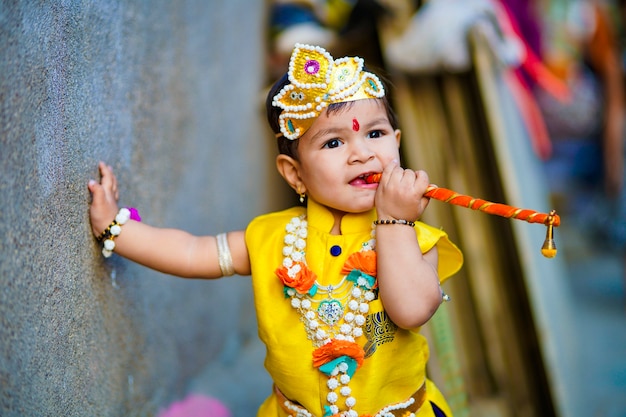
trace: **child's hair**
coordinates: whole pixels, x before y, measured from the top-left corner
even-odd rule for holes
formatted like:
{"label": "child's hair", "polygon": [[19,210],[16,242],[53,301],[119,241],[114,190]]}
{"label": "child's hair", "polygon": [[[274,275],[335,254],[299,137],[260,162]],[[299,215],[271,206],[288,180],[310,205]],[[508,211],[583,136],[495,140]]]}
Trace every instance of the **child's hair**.
{"label": "child's hair", "polygon": [[[286,85],[290,84],[287,73],[285,73],[272,87],[267,96],[266,101],[266,110],[268,122],[272,130],[277,136],[278,150],[280,154],[284,154],[298,160],[297,152],[298,144],[300,139],[290,140],[280,134],[279,117],[283,109],[272,105],[273,99]],[[398,119],[386,95],[380,99],[386,111],[390,124],[394,130],[399,128]],[[327,107],[327,114],[338,112],[345,108],[348,108],[355,102],[351,101],[346,102],[332,103]],[[363,71],[368,71],[365,67]]]}

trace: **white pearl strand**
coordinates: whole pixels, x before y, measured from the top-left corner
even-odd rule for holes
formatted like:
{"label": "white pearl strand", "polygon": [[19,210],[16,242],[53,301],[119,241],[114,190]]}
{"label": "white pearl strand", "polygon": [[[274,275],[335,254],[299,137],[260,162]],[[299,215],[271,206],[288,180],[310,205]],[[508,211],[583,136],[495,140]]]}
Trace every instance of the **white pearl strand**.
{"label": "white pearl strand", "polygon": [[[366,315],[369,310],[369,302],[375,298],[374,292],[370,290],[363,290],[353,283],[353,288],[349,292],[347,305],[348,311],[343,316],[343,323],[339,327],[338,333],[333,325],[329,325],[319,318],[319,313],[312,308],[312,302],[323,302],[323,300],[314,300],[306,294],[301,294],[291,288],[286,291],[291,298],[291,306],[300,313],[308,337],[316,348],[331,342],[333,338],[337,340],[345,340],[353,342],[363,334],[362,326],[366,323]],[[288,274],[293,277],[300,271],[300,266],[296,262],[306,263],[305,253],[308,223],[305,214],[291,219],[286,228],[283,251],[283,264],[288,270]],[[345,404],[348,409],[343,415],[347,417],[358,417],[358,413],[353,409],[357,400],[351,396],[351,390],[349,386],[350,378],[347,372],[348,368],[346,364],[342,363],[333,370],[327,382],[329,392],[326,398],[332,414],[340,413],[337,404],[339,397],[336,391],[345,398]],[[362,244],[361,251],[375,250],[375,230],[372,229],[370,240]],[[329,295],[339,287],[344,287],[344,282],[348,282],[345,278],[336,286],[320,286],[316,280],[316,285]]]}
{"label": "white pearl strand", "polygon": [[[292,288],[288,289],[287,293],[292,299],[291,303],[292,307],[301,313],[309,339],[313,341],[315,348],[327,343],[333,338],[340,340],[346,340],[354,342],[356,338],[362,335],[362,327],[365,323],[365,315],[369,310],[369,302],[373,300],[375,296],[374,291],[364,290],[348,282],[345,278],[338,284],[323,286],[316,281],[319,294],[328,294],[329,298],[334,290],[340,293],[346,291],[345,284],[349,284],[353,287],[348,294],[340,299],[348,299],[347,306],[348,311],[343,317],[344,322],[339,328],[339,333],[334,334],[334,325],[326,325],[327,329],[322,328],[324,321],[319,319],[319,313],[314,311],[312,307],[313,303],[319,303],[325,300],[314,299],[306,294],[300,294]],[[300,271],[300,266],[296,262],[306,263],[305,252],[308,225],[304,215],[291,219],[286,228],[285,245],[283,249],[283,264],[288,270],[288,274],[293,277]],[[375,246],[375,239],[373,238],[363,244],[362,251],[373,250]]]}
{"label": "white pearl strand", "polygon": [[[374,417],[394,417],[393,411],[405,409],[407,408],[415,402],[415,398],[410,398],[406,401],[385,407],[377,413]],[[410,413],[407,417],[415,417],[415,413]]]}

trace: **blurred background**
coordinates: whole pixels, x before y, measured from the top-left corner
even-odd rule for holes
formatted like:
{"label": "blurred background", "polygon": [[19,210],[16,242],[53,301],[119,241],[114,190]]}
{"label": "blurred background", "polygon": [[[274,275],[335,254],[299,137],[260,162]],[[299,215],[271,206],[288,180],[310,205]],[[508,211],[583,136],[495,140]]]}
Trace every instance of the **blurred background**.
{"label": "blurred background", "polygon": [[112,164],[121,183],[121,204],[138,207],[145,222],[200,234],[242,229],[256,215],[297,204],[297,198],[274,170],[275,143],[265,121],[264,100],[270,85],[284,73],[295,41],[325,46],[335,58],[356,54],[385,79],[402,127],[403,165],[428,171],[432,182],[464,194],[544,212],[556,209],[562,224],[553,231],[559,255],[549,260],[540,254],[547,230],[541,225],[500,218],[433,201],[423,220],[444,228],[465,253],[465,266],[444,288],[451,298],[424,329],[433,352],[428,371],[447,397],[456,416],[532,417],[626,417],[626,194],[624,190],[624,90],[626,30],[623,0],[264,0],[94,1],[0,2],[0,416],[253,416],[272,386],[263,366],[264,349],[257,337],[248,276],[213,281],[183,280],[153,272],[115,256],[105,261],[89,229],[87,180],[97,177],[97,161]]}

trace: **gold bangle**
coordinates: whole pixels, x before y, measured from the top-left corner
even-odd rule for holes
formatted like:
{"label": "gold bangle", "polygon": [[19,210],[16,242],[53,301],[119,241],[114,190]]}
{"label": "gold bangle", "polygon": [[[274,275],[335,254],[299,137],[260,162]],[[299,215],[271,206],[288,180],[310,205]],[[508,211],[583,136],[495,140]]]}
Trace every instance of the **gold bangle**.
{"label": "gold bangle", "polygon": [[232,276],[235,272],[230,249],[229,246],[226,233],[221,233],[216,236],[217,243],[218,263],[223,276]]}

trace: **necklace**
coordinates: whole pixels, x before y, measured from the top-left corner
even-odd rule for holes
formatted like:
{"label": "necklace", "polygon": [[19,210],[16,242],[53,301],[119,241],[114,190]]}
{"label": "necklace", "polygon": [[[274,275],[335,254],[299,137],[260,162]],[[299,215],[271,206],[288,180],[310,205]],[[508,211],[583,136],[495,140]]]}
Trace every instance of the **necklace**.
{"label": "necklace", "polygon": [[[349,256],[341,270],[345,275],[337,284],[321,285],[306,263],[306,241],[308,230],[306,215],[291,218],[285,229],[282,266],[275,271],[284,285],[284,295],[290,299],[291,305],[299,314],[308,338],[316,349],[313,353],[313,364],[321,372],[328,376],[327,387],[329,391],[326,397],[325,416],[341,415],[347,417],[359,417],[355,409],[356,399],[352,397],[349,383],[356,370],[360,367],[364,358],[363,348],[355,341],[363,335],[363,328],[369,308],[369,302],[375,299],[377,290],[376,273],[375,230],[372,228],[371,239],[361,244],[361,250]],[[340,395],[343,399],[344,411],[340,412]]]}

